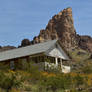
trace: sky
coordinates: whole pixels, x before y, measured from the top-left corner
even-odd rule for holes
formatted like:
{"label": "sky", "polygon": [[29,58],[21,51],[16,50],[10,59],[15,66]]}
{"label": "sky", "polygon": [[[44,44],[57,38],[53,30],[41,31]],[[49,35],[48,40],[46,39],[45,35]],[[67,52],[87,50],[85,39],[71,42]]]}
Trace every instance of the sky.
{"label": "sky", "polygon": [[40,31],[40,29],[45,29],[45,28],[48,23],[48,22],[52,17],[52,16],[56,14],[65,8],[70,7],[72,8],[73,13],[74,25],[76,30],[78,34],[83,35],[88,35],[92,36],[92,4],[92,0],[0,0],[0,45],[3,46],[7,45],[16,46],[20,45],[22,39],[27,38],[31,40],[33,39],[33,37],[38,35]]}

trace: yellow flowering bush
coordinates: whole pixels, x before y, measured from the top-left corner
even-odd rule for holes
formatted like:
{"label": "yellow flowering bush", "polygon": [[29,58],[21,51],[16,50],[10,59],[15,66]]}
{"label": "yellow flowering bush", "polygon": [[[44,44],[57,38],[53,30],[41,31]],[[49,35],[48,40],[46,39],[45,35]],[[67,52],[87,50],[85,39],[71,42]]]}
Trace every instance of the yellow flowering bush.
{"label": "yellow flowering bush", "polygon": [[41,74],[46,77],[55,77],[56,75],[57,74],[45,72],[42,72]]}
{"label": "yellow flowering bush", "polygon": [[15,88],[13,88],[8,92],[21,92],[21,91]]}

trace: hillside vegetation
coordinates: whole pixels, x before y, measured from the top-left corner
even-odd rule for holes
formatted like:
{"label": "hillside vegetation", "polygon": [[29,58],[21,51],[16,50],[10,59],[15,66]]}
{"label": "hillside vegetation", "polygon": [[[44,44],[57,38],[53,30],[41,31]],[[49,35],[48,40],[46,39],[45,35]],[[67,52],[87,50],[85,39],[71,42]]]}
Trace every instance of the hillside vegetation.
{"label": "hillside vegetation", "polygon": [[91,92],[92,82],[92,59],[90,59],[90,53],[87,52],[83,50],[79,49],[78,49],[70,52],[71,56],[72,56],[73,60],[70,64],[72,68],[71,73],[67,74],[59,73],[59,71],[39,71],[38,67],[32,65],[32,63],[28,63],[30,64],[30,68],[28,67],[29,65],[27,64],[25,64],[27,67],[24,69],[17,69],[14,71],[8,69],[8,67],[1,70],[0,71],[0,92]]}

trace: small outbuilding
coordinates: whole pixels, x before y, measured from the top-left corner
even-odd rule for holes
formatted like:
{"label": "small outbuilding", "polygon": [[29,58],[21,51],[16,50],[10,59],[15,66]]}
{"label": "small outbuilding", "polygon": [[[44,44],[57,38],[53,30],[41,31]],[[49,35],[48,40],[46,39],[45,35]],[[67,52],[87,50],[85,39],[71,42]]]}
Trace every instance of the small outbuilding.
{"label": "small outbuilding", "polygon": [[19,65],[15,63],[20,63],[23,59],[26,62],[30,62],[30,64],[32,60],[33,61],[41,67],[43,67],[45,70],[49,68],[53,68],[52,67],[57,69],[59,67],[61,68],[62,72],[66,73],[70,72],[70,66],[68,65],[69,66],[65,66],[64,67],[63,62],[68,62],[66,61],[70,62],[70,58],[68,54],[66,52],[62,47],[61,43],[57,40],[52,40],[45,42],[32,45],[24,47],[18,48],[15,49],[2,52],[0,52],[0,60],[1,64],[3,61],[6,65],[7,63],[9,64],[11,69],[16,69],[14,68],[18,66],[15,65]]}

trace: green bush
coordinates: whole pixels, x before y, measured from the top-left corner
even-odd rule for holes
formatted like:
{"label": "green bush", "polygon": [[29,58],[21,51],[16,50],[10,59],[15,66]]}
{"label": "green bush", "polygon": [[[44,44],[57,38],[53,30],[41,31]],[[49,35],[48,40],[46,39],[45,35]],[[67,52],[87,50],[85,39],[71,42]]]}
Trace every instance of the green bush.
{"label": "green bush", "polygon": [[48,77],[43,81],[43,85],[47,88],[47,92],[49,90],[53,90],[51,91],[55,92],[59,89],[63,90],[68,89],[70,88],[71,84],[71,79],[66,76],[67,77],[61,76],[51,76],[53,77]]}
{"label": "green bush", "polygon": [[3,89],[9,90],[13,87],[14,87],[18,88],[21,84],[22,81],[17,79],[17,77],[20,76],[15,74],[17,73],[14,73],[10,72],[12,73],[8,72],[10,73],[0,72],[0,87]]}
{"label": "green bush", "polygon": [[85,78],[81,77],[78,73],[78,75],[74,77],[75,83],[74,83],[76,87],[74,88],[78,88],[84,84],[85,84],[84,79]]}
{"label": "green bush", "polygon": [[91,66],[87,66],[83,68],[82,71],[83,73],[88,74],[92,73],[92,67]]}

